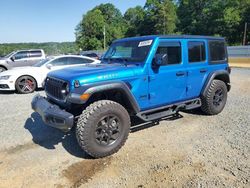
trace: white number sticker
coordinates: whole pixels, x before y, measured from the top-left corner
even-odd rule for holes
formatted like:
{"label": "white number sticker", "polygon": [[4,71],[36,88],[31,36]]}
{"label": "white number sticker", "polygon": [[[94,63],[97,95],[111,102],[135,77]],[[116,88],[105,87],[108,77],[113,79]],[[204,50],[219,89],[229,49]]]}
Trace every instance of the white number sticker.
{"label": "white number sticker", "polygon": [[138,47],[149,46],[151,45],[153,40],[148,40],[146,41],[141,41],[138,46]]}

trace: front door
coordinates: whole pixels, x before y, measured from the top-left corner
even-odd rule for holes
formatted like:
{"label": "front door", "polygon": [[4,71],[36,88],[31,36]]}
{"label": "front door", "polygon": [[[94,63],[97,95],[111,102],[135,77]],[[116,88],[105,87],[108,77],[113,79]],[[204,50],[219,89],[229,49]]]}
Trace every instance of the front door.
{"label": "front door", "polygon": [[21,51],[19,52],[18,52],[14,55],[12,56],[12,60],[9,62],[12,67],[18,67],[29,66],[29,55],[28,51]]}
{"label": "front door", "polygon": [[[160,40],[156,54],[167,54],[168,58],[167,62],[163,62],[162,66],[154,66],[150,67],[149,74],[149,104],[150,108],[153,108],[181,101],[186,99],[186,93],[187,73],[186,68],[184,63],[183,65],[183,45],[181,40],[167,39],[163,39],[165,40]],[[153,59],[152,66],[154,62]]]}

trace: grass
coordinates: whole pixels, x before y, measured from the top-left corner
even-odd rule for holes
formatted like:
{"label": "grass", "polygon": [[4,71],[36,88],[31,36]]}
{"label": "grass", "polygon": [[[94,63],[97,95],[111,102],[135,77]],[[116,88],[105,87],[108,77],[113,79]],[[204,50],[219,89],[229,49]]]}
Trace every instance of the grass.
{"label": "grass", "polygon": [[229,58],[229,62],[230,66],[235,67],[245,67],[250,68],[250,57],[242,58],[237,57],[235,58]]}

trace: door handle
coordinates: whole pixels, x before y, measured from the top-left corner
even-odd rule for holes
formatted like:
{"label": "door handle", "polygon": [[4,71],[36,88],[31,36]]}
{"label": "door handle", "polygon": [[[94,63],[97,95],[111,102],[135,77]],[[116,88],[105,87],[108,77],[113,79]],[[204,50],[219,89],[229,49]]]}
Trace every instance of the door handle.
{"label": "door handle", "polygon": [[176,76],[184,76],[185,74],[185,72],[181,71],[180,71],[176,73]]}
{"label": "door handle", "polygon": [[207,69],[200,69],[200,73],[206,73],[207,71]]}

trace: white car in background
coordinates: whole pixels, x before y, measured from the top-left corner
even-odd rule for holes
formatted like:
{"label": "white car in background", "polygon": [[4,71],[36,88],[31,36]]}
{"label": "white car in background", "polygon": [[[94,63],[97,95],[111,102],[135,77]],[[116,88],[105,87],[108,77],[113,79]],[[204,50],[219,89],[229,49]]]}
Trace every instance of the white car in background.
{"label": "white car in background", "polygon": [[38,63],[32,66],[28,67],[21,67],[6,71],[0,73],[0,91],[12,91],[16,90],[20,93],[25,94],[34,92],[34,90],[38,88],[42,88],[44,80],[49,72],[52,71],[69,67],[90,64],[96,64],[100,63],[100,61],[95,59],[84,56],[68,55],[64,56],[52,57],[41,61]]}

